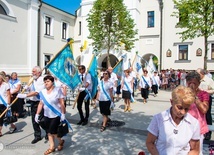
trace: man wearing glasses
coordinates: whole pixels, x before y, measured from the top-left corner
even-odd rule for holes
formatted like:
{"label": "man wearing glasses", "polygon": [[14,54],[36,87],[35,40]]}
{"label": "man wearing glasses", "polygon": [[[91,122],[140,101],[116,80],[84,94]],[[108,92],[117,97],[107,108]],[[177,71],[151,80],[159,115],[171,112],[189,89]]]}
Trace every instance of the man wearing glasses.
{"label": "man wearing glasses", "polygon": [[[80,80],[81,78],[82,84],[80,88],[79,86],[79,95],[77,101],[77,107],[80,117],[80,121],[76,124],[79,125],[83,125],[83,126],[87,124],[88,122],[89,115],[90,111],[89,112],[90,98],[90,93],[92,89],[91,76],[90,74],[86,72],[86,69],[84,65],[80,65],[78,68],[79,72]],[[83,100],[85,103],[85,117],[84,117],[82,109]]]}

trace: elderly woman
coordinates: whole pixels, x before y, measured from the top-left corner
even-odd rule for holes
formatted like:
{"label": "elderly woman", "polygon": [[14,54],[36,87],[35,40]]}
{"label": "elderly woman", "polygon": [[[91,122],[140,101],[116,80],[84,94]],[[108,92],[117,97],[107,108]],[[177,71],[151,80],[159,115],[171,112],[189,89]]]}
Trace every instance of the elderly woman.
{"label": "elderly woman", "polygon": [[[64,121],[65,119],[65,111],[64,100],[64,96],[61,89],[54,86],[54,77],[48,75],[44,77],[45,89],[40,92],[40,94],[45,97],[43,98],[41,97],[40,103],[39,103],[35,118],[35,120],[37,123],[39,122],[38,117],[39,119],[39,115],[42,110],[42,108],[44,109],[44,113],[46,129],[48,134],[48,139],[50,143],[50,146],[44,154],[46,155],[51,153],[55,151],[54,137],[55,138],[57,138],[59,142],[59,144],[57,147],[58,151],[61,151],[63,148],[64,140],[63,140],[59,137],[57,137],[57,130],[60,123],[60,121]],[[49,107],[47,103],[44,102],[47,102],[54,108],[59,112],[61,113],[61,118],[52,111]]]}
{"label": "elderly woman", "polygon": [[100,113],[102,114],[103,118],[103,122],[101,127],[100,130],[102,132],[106,130],[107,122],[110,121],[110,118],[107,116],[111,115],[111,109],[110,111],[111,102],[113,102],[113,90],[114,84],[110,79],[111,76],[109,71],[105,71],[103,74],[103,78],[100,82],[98,86],[98,91],[96,99],[99,101]]}
{"label": "elderly woman", "polygon": [[[9,103],[10,105],[10,89],[9,84],[4,81],[6,81],[4,73],[0,72],[0,113],[1,115],[3,111],[4,112],[8,105]],[[2,136],[2,132],[3,120],[4,117],[1,117],[0,120],[0,137]],[[14,125],[13,126],[14,128]]]}
{"label": "elderly woman", "polygon": [[153,155],[168,155],[183,154],[188,155],[192,154],[195,155],[199,154],[199,149],[200,129],[198,120],[188,113],[188,110],[195,99],[195,95],[191,88],[186,87],[182,86],[179,86],[172,91],[171,107],[167,110],[155,115],[150,123],[148,127],[148,134],[146,142],[147,147],[149,152]]}
{"label": "elderly woman", "polygon": [[[20,93],[21,87],[21,82],[17,77],[17,73],[15,72],[14,71],[11,75],[11,77],[8,83],[9,83],[10,87],[11,98],[11,102],[13,102],[16,98],[18,93]],[[12,105],[11,109],[13,114],[17,116],[18,117],[23,111],[23,109],[24,99],[17,99],[15,103]]]}
{"label": "elderly woman", "polygon": [[187,87],[190,87],[193,91],[196,97],[196,98],[193,104],[191,104],[191,105],[188,112],[189,113],[199,121],[200,127],[200,135],[201,133],[200,142],[200,154],[202,155],[203,148],[203,144],[204,134],[208,132],[209,131],[206,120],[206,112],[208,111],[209,105],[209,95],[207,92],[203,91],[198,88],[200,84],[200,76],[197,72],[193,71],[193,72],[188,73],[186,77],[186,81]]}

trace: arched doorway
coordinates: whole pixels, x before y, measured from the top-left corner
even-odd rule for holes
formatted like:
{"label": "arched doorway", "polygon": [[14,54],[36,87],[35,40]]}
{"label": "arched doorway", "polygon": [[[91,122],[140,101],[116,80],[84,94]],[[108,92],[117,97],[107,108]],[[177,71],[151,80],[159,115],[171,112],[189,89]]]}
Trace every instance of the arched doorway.
{"label": "arched doorway", "polygon": [[[107,68],[107,54],[102,54],[98,59],[98,66],[101,68]],[[112,54],[109,55],[110,59],[110,63],[113,68],[117,63],[119,61],[116,56],[115,56]]]}
{"label": "arched doorway", "polygon": [[159,62],[157,56],[153,54],[149,53],[143,56],[142,57],[141,59],[142,67],[145,68],[148,66],[152,67],[151,62],[150,63],[151,60],[149,59],[152,59],[153,65],[155,66],[156,70],[158,70],[159,64]]}

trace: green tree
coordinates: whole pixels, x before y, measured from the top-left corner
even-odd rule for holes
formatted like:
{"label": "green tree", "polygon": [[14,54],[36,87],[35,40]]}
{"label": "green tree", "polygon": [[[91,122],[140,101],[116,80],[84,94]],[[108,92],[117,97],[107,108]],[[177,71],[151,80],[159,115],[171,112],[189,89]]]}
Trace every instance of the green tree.
{"label": "green tree", "polygon": [[207,62],[208,42],[208,37],[214,34],[214,0],[173,0],[176,6],[177,10],[177,12],[173,12],[172,16],[177,16],[175,17],[179,18],[179,22],[177,25],[178,28],[182,28],[183,31],[178,33],[179,34],[180,34],[183,41],[187,39],[193,39],[199,37],[204,37],[204,47],[205,51],[204,56],[204,69],[207,69]]}
{"label": "green tree", "polygon": [[131,17],[124,4],[123,5],[123,0],[96,0],[94,3],[93,7],[90,11],[88,18],[87,17],[89,31],[90,33],[88,38],[93,40],[92,46],[98,50],[99,52],[103,49],[107,49],[107,65],[110,66],[109,53],[111,48],[112,48],[116,45],[120,46],[121,42],[125,44],[125,49],[128,51],[134,47],[134,43],[137,39],[135,37],[136,33],[137,35],[137,30],[133,30],[135,26],[134,21]]}

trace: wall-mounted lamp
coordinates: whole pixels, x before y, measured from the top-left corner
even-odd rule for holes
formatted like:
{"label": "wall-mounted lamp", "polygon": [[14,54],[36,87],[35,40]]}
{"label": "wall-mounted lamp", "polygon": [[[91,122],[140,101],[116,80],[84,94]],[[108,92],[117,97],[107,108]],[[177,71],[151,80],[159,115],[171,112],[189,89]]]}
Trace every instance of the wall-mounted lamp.
{"label": "wall-mounted lamp", "polygon": [[196,51],[196,56],[202,56],[202,49],[200,48],[199,47]]}
{"label": "wall-mounted lamp", "polygon": [[171,51],[169,48],[166,53],[167,58],[168,57],[171,57],[172,52]]}

